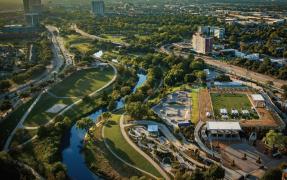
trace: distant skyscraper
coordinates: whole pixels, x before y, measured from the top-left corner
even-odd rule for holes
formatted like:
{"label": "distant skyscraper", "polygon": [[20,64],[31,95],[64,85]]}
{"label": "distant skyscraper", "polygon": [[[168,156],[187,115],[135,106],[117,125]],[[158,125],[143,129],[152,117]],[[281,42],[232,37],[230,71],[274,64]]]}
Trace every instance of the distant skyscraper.
{"label": "distant skyscraper", "polygon": [[24,10],[25,13],[40,13],[42,11],[42,7],[41,0],[23,0]]}
{"label": "distant skyscraper", "polygon": [[96,2],[95,0],[93,1],[92,2],[92,13],[95,15],[104,16],[105,7],[104,3],[105,2],[100,0],[100,1],[97,0]]}
{"label": "distant skyscraper", "polygon": [[39,18],[39,14],[37,13],[29,13],[25,14],[25,16],[26,24],[31,27],[35,27],[39,26],[40,23]]}
{"label": "distant skyscraper", "polygon": [[206,36],[201,33],[195,33],[193,36],[192,40],[192,44],[194,49],[197,53],[207,54],[211,52],[212,52],[213,38],[208,36]]}

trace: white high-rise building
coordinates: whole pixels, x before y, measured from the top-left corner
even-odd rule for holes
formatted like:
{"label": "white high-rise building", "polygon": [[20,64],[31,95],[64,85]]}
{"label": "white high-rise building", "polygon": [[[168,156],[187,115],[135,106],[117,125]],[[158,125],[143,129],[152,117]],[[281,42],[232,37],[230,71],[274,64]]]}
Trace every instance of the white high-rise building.
{"label": "white high-rise building", "polygon": [[193,36],[192,41],[193,49],[198,53],[207,54],[212,52],[213,38],[208,36],[206,36],[201,33],[195,33]]}
{"label": "white high-rise building", "polygon": [[92,12],[94,15],[103,16],[104,16],[105,10],[105,8],[104,1],[99,0],[96,0],[92,1]]}

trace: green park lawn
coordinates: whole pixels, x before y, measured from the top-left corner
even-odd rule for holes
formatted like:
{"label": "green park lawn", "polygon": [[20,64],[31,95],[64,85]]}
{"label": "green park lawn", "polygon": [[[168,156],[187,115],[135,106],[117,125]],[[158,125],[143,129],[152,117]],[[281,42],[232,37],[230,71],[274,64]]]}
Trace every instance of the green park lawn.
{"label": "green park lawn", "polygon": [[123,41],[124,37],[125,36],[118,36],[106,34],[103,34],[102,37],[103,38],[113,42],[121,43],[125,43],[124,39]]}
{"label": "green park lawn", "polygon": [[191,115],[191,119],[192,123],[196,124],[198,122],[199,118],[199,109],[198,102],[199,104],[198,99],[198,89],[192,89],[191,96],[192,106]]}
{"label": "green park lawn", "polygon": [[102,71],[98,69],[92,69],[82,70],[75,73],[70,76],[60,83],[54,86],[50,91],[58,96],[67,96],[72,97],[76,96],[79,97],[87,95],[100,88],[110,81],[113,77],[115,72],[113,70],[110,66],[109,68]]}
{"label": "green park lawn", "polygon": [[76,34],[73,34],[65,36],[65,43],[66,45],[70,45],[80,43],[84,43],[91,42],[91,40],[82,36]]}
{"label": "green park lawn", "polygon": [[114,73],[111,67],[110,68],[99,72],[99,69],[93,69],[83,70],[76,72],[58,84],[53,87],[50,91],[51,92],[59,97],[78,97],[76,98],[58,98],[54,97],[47,93],[44,94],[28,116],[24,124],[28,126],[35,126],[42,125],[46,123],[53,118],[56,114],[46,112],[47,110],[56,104],[62,104],[69,105],[87,95],[99,89],[109,82],[114,77]]}
{"label": "green park lawn", "polygon": [[218,116],[220,115],[220,110],[221,108],[225,108],[229,111],[227,112],[230,113],[231,109],[236,109],[239,111],[243,109],[245,109],[250,110],[252,106],[250,101],[247,96],[248,95],[242,94],[225,94],[211,93],[211,96],[213,108],[215,115]]}
{"label": "green park lawn", "polygon": [[139,168],[151,173],[158,177],[161,177],[160,173],[142,156],[131,146],[129,144],[124,138],[121,133],[119,123],[121,115],[113,115],[111,119],[104,125],[104,132],[105,140],[114,152],[123,159],[127,162],[138,167]]}
{"label": "green park lawn", "polygon": [[65,47],[68,48],[76,48],[80,53],[84,54],[91,50],[93,47],[91,43],[93,42],[91,40],[79,35],[73,34],[71,35],[65,36],[64,40],[65,42]]}

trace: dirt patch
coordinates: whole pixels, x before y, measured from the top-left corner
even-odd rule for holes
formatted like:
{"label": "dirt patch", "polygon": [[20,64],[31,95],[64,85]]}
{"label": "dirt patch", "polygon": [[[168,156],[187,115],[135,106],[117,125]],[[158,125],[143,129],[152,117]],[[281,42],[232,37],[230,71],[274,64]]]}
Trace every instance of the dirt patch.
{"label": "dirt patch", "polygon": [[[199,119],[203,121],[211,120],[211,119],[213,116],[213,112],[211,99],[210,94],[208,90],[209,89],[201,89],[199,92]],[[211,113],[211,116],[209,117],[206,116],[207,112]]]}

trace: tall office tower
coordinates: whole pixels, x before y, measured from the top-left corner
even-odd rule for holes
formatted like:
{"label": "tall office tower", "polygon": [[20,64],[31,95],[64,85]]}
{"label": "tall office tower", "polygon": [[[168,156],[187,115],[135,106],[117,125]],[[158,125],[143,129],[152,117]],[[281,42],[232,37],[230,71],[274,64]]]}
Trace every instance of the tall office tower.
{"label": "tall office tower", "polygon": [[192,39],[192,43],[194,50],[198,53],[207,54],[211,52],[212,52],[213,38],[208,36],[206,36],[201,33],[197,33],[195,34],[194,34]]}
{"label": "tall office tower", "polygon": [[25,13],[40,13],[42,11],[42,7],[41,0],[23,0],[24,10]]}
{"label": "tall office tower", "polygon": [[31,27],[35,27],[39,26],[40,23],[39,18],[39,14],[37,13],[29,13],[25,14],[25,16],[26,24]]}
{"label": "tall office tower", "polygon": [[92,12],[94,15],[103,16],[104,16],[105,7],[104,2],[105,1],[101,1],[102,0],[98,1],[92,1]]}

